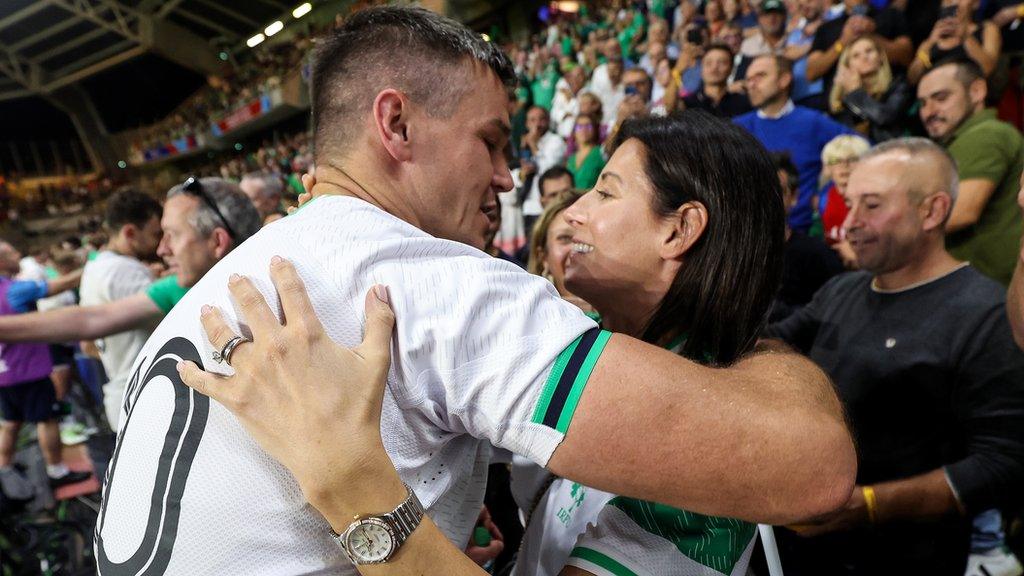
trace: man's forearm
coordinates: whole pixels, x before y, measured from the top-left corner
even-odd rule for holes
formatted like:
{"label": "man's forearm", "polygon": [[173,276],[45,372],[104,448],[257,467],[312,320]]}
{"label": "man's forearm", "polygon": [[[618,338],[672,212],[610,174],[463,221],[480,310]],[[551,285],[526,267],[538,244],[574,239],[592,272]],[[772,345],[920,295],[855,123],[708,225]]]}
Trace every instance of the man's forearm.
{"label": "man's forearm", "polygon": [[78,340],[90,340],[107,336],[139,327],[160,316],[160,310],[144,294],[105,304],[93,306],[73,306],[45,312],[38,312],[0,317],[0,342],[48,342],[57,343]]}
{"label": "man's forearm", "polygon": [[873,485],[877,502],[876,522],[880,524],[897,521],[918,520],[923,521],[932,520],[960,513],[960,505],[950,487],[943,469],[937,469],[918,476]]}
{"label": "man's forearm", "polygon": [[661,502],[700,513],[779,525],[825,514],[847,503],[856,475],[856,453],[839,402],[826,375],[800,355],[773,353],[753,355],[726,369],[710,369],[616,333],[604,350],[581,398],[565,439],[548,462],[549,468],[557,474],[606,491]]}
{"label": "man's forearm", "polygon": [[51,296],[79,286],[82,274],[82,268],[75,271],[51,280],[47,281],[47,296]]}
{"label": "man's forearm", "polygon": [[838,59],[839,53],[833,47],[823,51],[813,51],[808,56],[806,72],[806,78],[809,82],[813,82],[824,76]]}
{"label": "man's forearm", "polygon": [[894,40],[889,40],[883,37],[878,37],[879,42],[885,51],[888,58],[891,63],[903,66],[910,64],[913,54],[913,46],[907,37],[899,37]]}
{"label": "man's forearm", "polygon": [[1007,304],[1008,314],[1013,333],[1014,339],[1018,346],[1024,349],[1024,246],[1019,254],[1016,267],[1007,295]]}

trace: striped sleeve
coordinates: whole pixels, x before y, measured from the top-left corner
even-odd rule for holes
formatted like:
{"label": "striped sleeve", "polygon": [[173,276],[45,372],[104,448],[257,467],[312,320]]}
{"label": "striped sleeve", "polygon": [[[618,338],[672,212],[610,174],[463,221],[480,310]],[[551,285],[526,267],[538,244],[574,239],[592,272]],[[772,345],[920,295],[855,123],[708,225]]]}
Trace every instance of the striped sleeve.
{"label": "striped sleeve", "polygon": [[595,365],[612,333],[594,327],[580,336],[559,354],[546,381],[535,408],[531,422],[553,428],[564,435],[567,431],[583,391]]}

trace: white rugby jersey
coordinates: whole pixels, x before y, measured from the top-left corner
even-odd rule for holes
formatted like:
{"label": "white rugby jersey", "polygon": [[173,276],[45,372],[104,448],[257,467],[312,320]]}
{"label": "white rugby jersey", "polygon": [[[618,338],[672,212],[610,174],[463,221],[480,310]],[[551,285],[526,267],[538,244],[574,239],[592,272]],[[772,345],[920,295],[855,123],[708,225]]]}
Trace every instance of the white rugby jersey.
{"label": "white rugby jersey", "polygon": [[227,409],[182,385],[174,367],[179,358],[196,361],[209,370],[225,373],[231,369],[211,361],[214,350],[198,321],[202,304],[218,305],[235,328],[240,327],[226,286],[232,272],[249,275],[279,314],[279,302],[269,277],[269,259],[276,254],[292,260],[303,278],[316,311],[330,337],[349,347],[361,342],[365,295],[374,283],[389,285],[397,326],[381,424],[384,445],[404,481],[415,490],[434,522],[460,548],[468,542],[483,496],[491,443],[544,465],[565,434],[586,380],[608,336],[577,308],[561,300],[551,284],[473,248],[431,236],[365,202],[349,197],[320,197],[295,214],[263,229],[220,262],[178,303],[153,334],[137,359],[125,393],[121,430],[104,488],[104,500],[96,535],[97,565],[102,576],[147,574],[226,575],[356,574],[328,533],[329,526],[305,500],[291,474],[257,446]]}

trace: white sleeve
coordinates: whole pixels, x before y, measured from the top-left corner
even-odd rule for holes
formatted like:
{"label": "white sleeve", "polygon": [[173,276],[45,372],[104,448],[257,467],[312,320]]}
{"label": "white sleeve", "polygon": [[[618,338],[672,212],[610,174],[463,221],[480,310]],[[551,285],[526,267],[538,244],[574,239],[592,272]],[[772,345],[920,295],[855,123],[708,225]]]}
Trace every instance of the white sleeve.
{"label": "white sleeve", "polygon": [[397,323],[395,363],[398,390],[393,389],[399,401],[437,418],[437,425],[451,432],[468,434],[544,465],[565,434],[589,374],[609,335],[574,306],[561,299],[550,283],[499,259],[467,256],[430,260],[428,265],[413,263],[387,267],[377,280],[390,286]]}

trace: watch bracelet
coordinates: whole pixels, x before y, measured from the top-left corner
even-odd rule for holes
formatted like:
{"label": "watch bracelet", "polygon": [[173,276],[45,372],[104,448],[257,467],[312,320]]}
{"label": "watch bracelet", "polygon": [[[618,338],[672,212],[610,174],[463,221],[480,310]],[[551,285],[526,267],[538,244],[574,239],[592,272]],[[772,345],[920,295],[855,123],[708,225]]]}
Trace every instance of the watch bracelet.
{"label": "watch bracelet", "polygon": [[405,484],[409,494],[406,499],[391,512],[383,515],[394,529],[398,538],[396,545],[401,545],[412,533],[421,522],[425,511],[421,503],[412,488]]}

